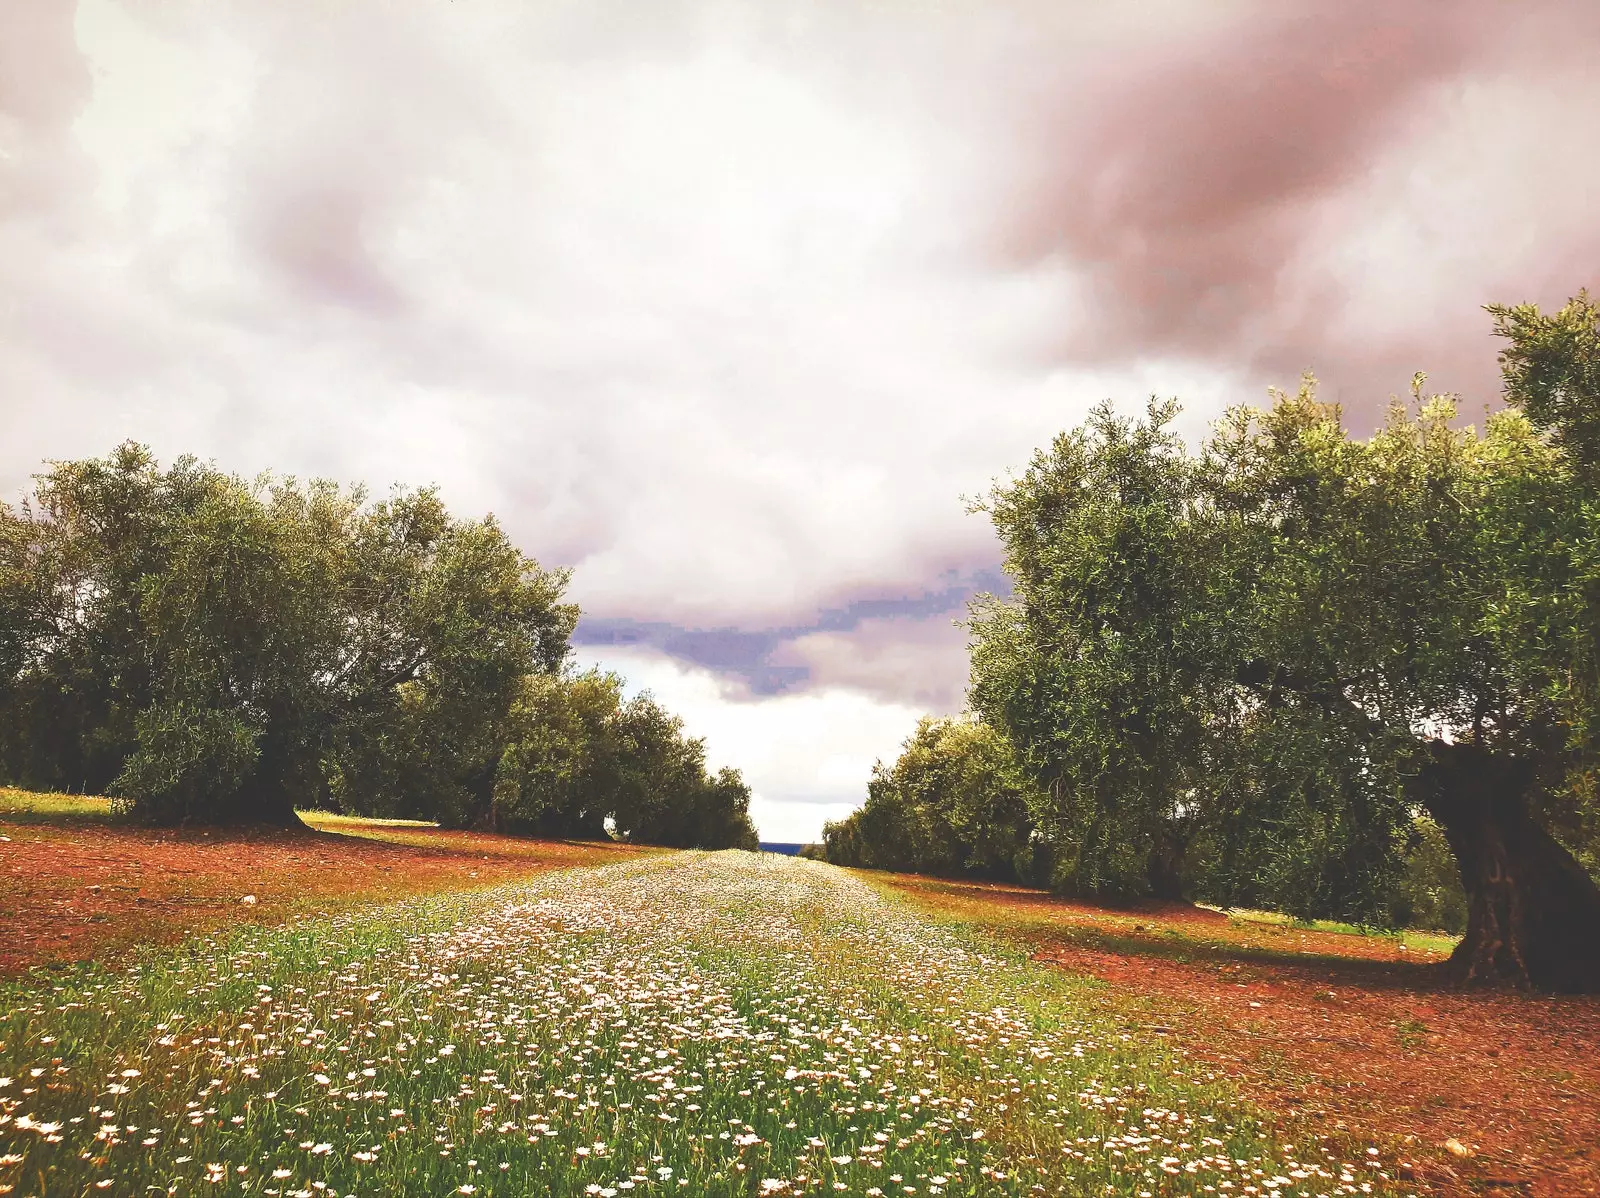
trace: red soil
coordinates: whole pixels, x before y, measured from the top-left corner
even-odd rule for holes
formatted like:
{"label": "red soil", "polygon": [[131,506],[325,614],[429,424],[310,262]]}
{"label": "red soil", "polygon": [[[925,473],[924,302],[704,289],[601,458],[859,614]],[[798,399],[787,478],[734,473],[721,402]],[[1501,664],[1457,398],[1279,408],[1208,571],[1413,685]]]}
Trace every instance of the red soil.
{"label": "red soil", "polygon": [[294,914],[324,911],[425,891],[483,886],[555,868],[615,860],[639,851],[625,846],[533,841],[483,834],[356,824],[340,825],[350,835],[316,831],[252,832],[157,831],[111,825],[0,823],[0,910],[0,976],[35,966],[82,960],[144,943],[173,941],[191,932],[238,922],[278,922]]}
{"label": "red soil", "polygon": [[1190,1056],[1210,1062],[1267,1110],[1319,1130],[1351,1134],[1388,1146],[1422,1188],[1438,1193],[1600,1195],[1600,998],[1459,991],[1443,983],[1438,954],[1400,949],[1398,940],[1231,921],[1215,911],[1178,905],[1113,912],[1014,888],[970,886],[896,876],[888,883],[921,904],[1026,940],[1038,959],[1112,983],[1115,996],[1142,995],[1154,1034],[1172,1035]]}

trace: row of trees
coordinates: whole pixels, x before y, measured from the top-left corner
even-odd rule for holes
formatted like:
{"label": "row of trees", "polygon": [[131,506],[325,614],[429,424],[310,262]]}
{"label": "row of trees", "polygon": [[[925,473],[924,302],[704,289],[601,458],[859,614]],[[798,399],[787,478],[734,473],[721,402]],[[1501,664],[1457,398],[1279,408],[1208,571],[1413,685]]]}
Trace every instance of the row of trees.
{"label": "row of trees", "polygon": [[500,761],[494,788],[495,821],[504,830],[565,837],[598,838],[607,832],[635,841],[679,847],[759,847],[748,812],[750,793],[737,770],[707,771],[703,740],[684,736],[681,720],[667,712],[646,693],[623,701],[621,679],[615,674],[594,671],[573,675],[528,675],[508,715],[509,741]]}
{"label": "row of trees", "polygon": [[1320,844],[1263,835],[1261,855],[1246,863],[1197,825],[1179,853],[1171,847],[1146,859],[1146,872],[1130,886],[1095,887],[1077,875],[1078,859],[1059,855],[1062,841],[1045,833],[1038,821],[1052,797],[1036,783],[1005,734],[969,712],[957,718],[921,720],[892,766],[876,765],[864,804],[847,818],[826,824],[817,856],[840,865],[1045,886],[1104,899],[1142,896],[1195,897],[1222,904],[1277,910],[1303,918],[1337,918],[1380,927],[1422,926],[1463,933],[1468,918],[1454,857],[1437,823],[1420,813],[1401,834],[1402,852],[1366,889],[1339,887],[1337,867]]}
{"label": "row of trees", "polygon": [[708,774],[702,745],[647,696],[624,703],[616,677],[572,674],[566,666],[578,609],[562,600],[568,576],[523,556],[494,521],[452,518],[434,491],[399,492],[379,503],[330,483],[233,476],[188,457],[162,470],[143,447],[127,444],[106,458],[53,464],[19,507],[0,506],[0,779],[35,788],[114,794],[151,822],[295,822],[295,808],[330,805],[354,812],[433,818],[452,826],[492,826],[717,847],[753,841],[746,789],[736,773]]}
{"label": "row of trees", "polygon": [[[1107,407],[1036,455],[1024,475],[996,487],[982,506],[997,527],[1014,588],[1011,599],[982,601],[974,612],[970,701],[981,722],[1016,753],[1031,838],[1049,848],[1054,885],[1099,896],[1176,895],[1188,887],[1232,898],[1265,898],[1304,912],[1369,919],[1389,917],[1423,815],[1444,832],[1467,899],[1467,931],[1453,964],[1463,978],[1600,989],[1600,790],[1600,310],[1583,295],[1552,315],[1529,306],[1491,309],[1503,349],[1506,406],[1478,429],[1458,427],[1452,399],[1415,392],[1370,439],[1352,437],[1309,380],[1265,409],[1232,410],[1197,451],[1170,432],[1176,405],[1152,402],[1143,420],[1122,419]],[[830,837],[862,861],[883,849],[844,846],[891,822],[866,814]],[[874,780],[881,796],[906,783],[899,766]]]}
{"label": "row of trees", "polygon": [[967,716],[950,719],[923,718],[891,767],[878,762],[869,780],[867,801],[847,818],[824,825],[822,855],[834,864],[895,871],[971,876],[1044,885],[1053,882],[1053,857],[1050,844],[1037,834],[1034,814],[1045,800],[1004,735],[988,723]]}

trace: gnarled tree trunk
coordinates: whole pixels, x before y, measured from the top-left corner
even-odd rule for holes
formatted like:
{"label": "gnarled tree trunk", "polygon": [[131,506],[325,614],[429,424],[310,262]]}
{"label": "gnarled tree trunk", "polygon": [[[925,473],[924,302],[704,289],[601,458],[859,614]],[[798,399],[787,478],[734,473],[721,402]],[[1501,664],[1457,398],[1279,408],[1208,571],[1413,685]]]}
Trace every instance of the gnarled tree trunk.
{"label": "gnarled tree trunk", "polygon": [[1418,798],[1441,827],[1457,859],[1469,906],[1468,930],[1450,961],[1450,969],[1465,983],[1506,984],[1572,992],[1600,992],[1600,890],[1580,864],[1534,820],[1529,803],[1534,774],[1526,763],[1472,743],[1432,743]]}
{"label": "gnarled tree trunk", "polygon": [[1183,872],[1187,846],[1177,834],[1168,829],[1161,829],[1154,839],[1147,862],[1147,880],[1152,898],[1177,901],[1184,899],[1184,885]]}
{"label": "gnarled tree trunk", "polygon": [[234,797],[231,803],[215,807],[201,822],[225,826],[256,827],[290,830],[307,830],[307,826],[296,811],[291,793],[288,788],[271,780],[252,778]]}

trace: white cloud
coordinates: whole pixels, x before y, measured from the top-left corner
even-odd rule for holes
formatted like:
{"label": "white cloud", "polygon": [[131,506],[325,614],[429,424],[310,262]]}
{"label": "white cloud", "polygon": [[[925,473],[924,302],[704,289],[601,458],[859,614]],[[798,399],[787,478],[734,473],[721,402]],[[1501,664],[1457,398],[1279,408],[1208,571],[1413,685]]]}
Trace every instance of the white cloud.
{"label": "white cloud", "polygon": [[[85,0],[75,30],[93,80],[69,139],[95,180],[63,245],[11,230],[32,304],[0,327],[0,374],[21,427],[0,455],[0,481],[13,491],[42,457],[102,452],[122,436],[149,440],[165,455],[194,450],[249,472],[270,466],[373,483],[438,481],[461,509],[494,508],[540,557],[579,565],[575,594],[593,612],[748,626],[809,619],[819,601],[863,587],[917,590],[932,575],[994,560],[988,531],[959,502],[1108,390],[1128,392],[1129,370],[1053,376],[1036,368],[1060,313],[1061,271],[993,271],[974,252],[988,217],[980,198],[996,152],[974,124],[929,119],[930,80],[910,57],[863,78],[841,69],[837,54],[888,36],[836,10],[745,20],[724,9],[670,5],[652,29],[549,6],[412,8],[304,5],[143,10]],[[1197,373],[1161,371],[1164,390]]]}
{"label": "white cloud", "polygon": [[[15,0],[0,52],[0,493],[15,495],[43,459],[94,455],[129,437],[251,473],[267,467],[371,484],[438,482],[457,511],[493,511],[545,563],[575,565],[573,595],[591,614],[703,628],[803,630],[773,660],[806,669],[817,708],[730,703],[707,735],[761,743],[764,803],[834,794],[903,736],[900,712],[958,703],[965,669],[945,617],[816,625],[862,596],[916,598],[997,563],[991,531],[961,504],[1107,395],[1134,406],[1152,391],[1185,398],[1184,430],[1309,364],[1346,403],[1367,408],[1423,366],[1448,383],[1491,376],[1494,350],[1477,303],[1527,294],[1549,303],[1593,278],[1596,173],[1580,121],[1593,107],[1593,5],[1501,6],[1349,2],[1301,21],[1268,4],[1062,5],[1035,0],[914,7],[825,0],[420,4],[176,0],[159,5]],[[819,782],[824,742],[785,756],[748,712],[779,710],[848,744],[856,715],[874,752],[843,751],[836,780]]]}
{"label": "white cloud", "polygon": [[646,689],[683,720],[688,734],[705,738],[711,768],[731,766],[740,770],[753,791],[752,812],[764,840],[807,841],[818,839],[823,821],[842,816],[865,799],[867,779],[876,760],[893,760],[922,713],[918,707],[886,701],[854,690],[829,688],[760,699],[742,700],[709,672],[691,668],[656,653],[613,650],[579,655],[579,666],[598,665],[626,677],[630,694]]}

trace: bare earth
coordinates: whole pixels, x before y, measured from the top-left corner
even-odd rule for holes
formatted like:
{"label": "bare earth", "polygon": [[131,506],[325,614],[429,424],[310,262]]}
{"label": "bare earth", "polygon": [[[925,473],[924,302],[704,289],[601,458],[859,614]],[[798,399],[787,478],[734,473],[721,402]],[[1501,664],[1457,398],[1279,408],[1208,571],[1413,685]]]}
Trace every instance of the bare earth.
{"label": "bare earth", "polygon": [[0,975],[118,953],[138,944],[172,942],[190,933],[240,921],[279,922],[292,915],[328,911],[419,892],[490,885],[557,868],[619,859],[641,851],[621,845],[538,841],[367,821],[312,817],[324,830],[231,833],[151,830],[89,820],[31,822],[0,809]]}
{"label": "bare earth", "polygon": [[1036,959],[1111,982],[1114,995],[1142,995],[1150,1032],[1176,1037],[1188,1052],[1232,1078],[1267,1111],[1391,1143],[1421,1186],[1437,1193],[1600,1195],[1600,998],[1455,991],[1442,983],[1437,966],[1445,946],[1407,945],[1388,937],[1342,934],[1236,920],[1206,909],[1177,905],[1110,912],[1022,889],[902,876],[874,876],[925,908],[1025,940]]}

